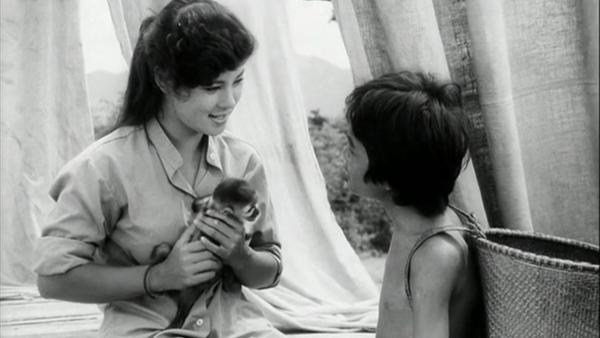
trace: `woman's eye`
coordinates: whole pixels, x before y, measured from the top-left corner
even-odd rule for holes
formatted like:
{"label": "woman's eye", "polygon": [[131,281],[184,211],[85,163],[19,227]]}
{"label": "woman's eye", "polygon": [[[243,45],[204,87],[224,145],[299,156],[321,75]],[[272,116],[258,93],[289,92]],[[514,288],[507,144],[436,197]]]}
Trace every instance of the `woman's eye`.
{"label": "woman's eye", "polygon": [[205,90],[209,92],[215,92],[219,90],[221,88],[218,86],[214,86],[212,87],[204,87],[204,91]]}
{"label": "woman's eye", "polygon": [[234,82],[234,85],[238,85],[242,83],[244,79],[242,78],[239,79]]}

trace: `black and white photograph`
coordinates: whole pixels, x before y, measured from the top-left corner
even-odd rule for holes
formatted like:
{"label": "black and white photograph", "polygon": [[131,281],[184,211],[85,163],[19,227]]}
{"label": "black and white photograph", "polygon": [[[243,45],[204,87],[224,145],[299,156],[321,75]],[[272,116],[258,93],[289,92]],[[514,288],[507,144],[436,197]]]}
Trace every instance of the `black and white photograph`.
{"label": "black and white photograph", "polygon": [[0,337],[67,338],[600,338],[600,239],[599,0],[0,0]]}

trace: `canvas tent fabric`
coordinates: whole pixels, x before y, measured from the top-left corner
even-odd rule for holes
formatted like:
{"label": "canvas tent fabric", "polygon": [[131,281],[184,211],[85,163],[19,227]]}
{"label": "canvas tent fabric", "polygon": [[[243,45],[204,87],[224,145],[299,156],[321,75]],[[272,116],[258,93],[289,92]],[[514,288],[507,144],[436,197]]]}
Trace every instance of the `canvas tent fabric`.
{"label": "canvas tent fabric", "polygon": [[79,33],[78,0],[49,1],[19,0],[2,0],[1,5],[1,115],[1,162],[0,270],[0,285],[25,286],[35,284],[35,277],[31,269],[33,245],[40,232],[45,212],[52,202],[48,195],[49,185],[64,164],[93,141],[92,121],[87,102],[82,48]]}
{"label": "canvas tent fabric", "polygon": [[[466,206],[480,216],[485,215],[490,226],[535,231],[591,242],[598,244],[599,163],[598,107],[598,1],[559,1],[409,0],[403,1],[333,0],[356,84],[384,73],[408,69],[431,72],[443,78],[451,78],[463,87],[466,110],[474,124],[471,158],[483,201],[484,211],[468,200]],[[467,186],[474,181],[467,179]]]}

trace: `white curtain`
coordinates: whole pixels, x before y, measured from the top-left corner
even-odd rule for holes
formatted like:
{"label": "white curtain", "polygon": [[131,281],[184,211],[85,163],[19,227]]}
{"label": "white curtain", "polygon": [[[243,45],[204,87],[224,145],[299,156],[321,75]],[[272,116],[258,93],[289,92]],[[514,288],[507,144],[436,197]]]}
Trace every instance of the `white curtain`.
{"label": "white curtain", "polygon": [[[454,1],[436,0],[334,0],[336,17],[340,24],[356,82],[360,83],[382,73],[407,69],[432,72],[460,83],[464,89],[465,107],[474,124],[473,143],[471,150],[477,182],[468,174],[459,187],[479,185],[484,208],[477,201],[479,194],[468,196],[466,207],[487,218],[490,226],[529,230],[598,243],[599,172],[598,99],[598,0],[517,1],[459,0]],[[468,189],[470,195],[477,189]]]}
{"label": "white curtain", "polygon": [[[277,327],[286,330],[338,331],[342,329],[374,329],[376,324],[378,291],[338,226],[328,204],[324,181],[310,143],[307,125],[307,113],[302,103],[298,79],[296,78],[286,16],[285,0],[223,0],[222,3],[236,13],[258,39],[258,48],[246,67],[244,93],[228,128],[234,133],[254,145],[262,156],[265,165],[283,249],[284,270],[280,284],[275,288],[262,291],[248,291],[247,296],[259,305]],[[108,0],[116,31],[125,57],[129,60],[137,35],[137,29],[142,18],[164,5],[166,1],[136,1]]]}
{"label": "white curtain", "polygon": [[85,85],[83,57],[79,32],[78,0],[37,1],[33,0],[1,0],[1,87],[0,96],[1,152],[0,263],[1,270],[0,286],[19,286],[32,285],[36,279],[31,269],[33,244],[39,236],[44,213],[52,202],[48,195],[49,185],[64,164],[93,141],[92,119],[88,107]]}

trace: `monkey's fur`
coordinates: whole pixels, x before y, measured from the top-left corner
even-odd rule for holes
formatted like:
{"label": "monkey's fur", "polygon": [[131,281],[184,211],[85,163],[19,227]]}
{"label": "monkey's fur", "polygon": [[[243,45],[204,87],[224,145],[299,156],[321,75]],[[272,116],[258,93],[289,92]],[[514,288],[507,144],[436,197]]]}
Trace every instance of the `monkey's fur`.
{"label": "monkey's fur", "polygon": [[[218,211],[222,213],[231,215],[243,221],[254,222],[260,214],[257,204],[257,195],[255,190],[250,186],[248,182],[242,179],[230,178],[226,178],[217,185],[212,195],[201,199],[195,199],[192,203],[191,207],[192,213],[187,226],[192,226],[191,224],[198,214],[204,213],[210,209]],[[190,287],[177,291],[168,292],[174,295],[177,302],[177,311],[176,315],[166,329],[175,328],[180,328],[185,321],[193,305],[201,294],[219,278],[223,278],[225,288],[235,277],[230,267],[224,266],[222,276],[217,276],[213,280],[205,282],[193,287]],[[151,255],[151,262],[156,263],[165,260],[171,250],[171,244],[164,242],[154,246]],[[190,241],[198,240],[203,234],[198,230],[196,230]],[[207,238],[212,241],[208,236]]]}

